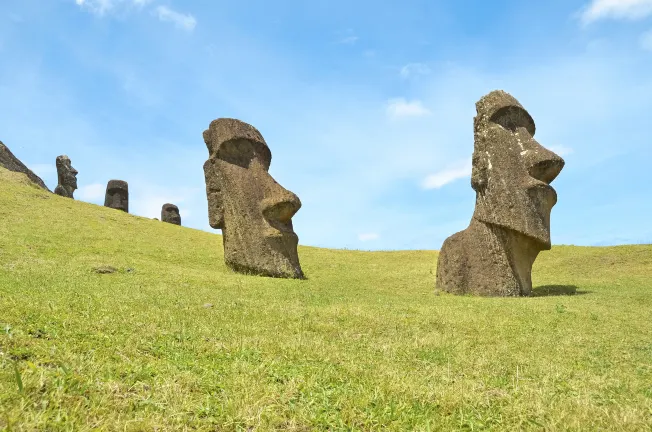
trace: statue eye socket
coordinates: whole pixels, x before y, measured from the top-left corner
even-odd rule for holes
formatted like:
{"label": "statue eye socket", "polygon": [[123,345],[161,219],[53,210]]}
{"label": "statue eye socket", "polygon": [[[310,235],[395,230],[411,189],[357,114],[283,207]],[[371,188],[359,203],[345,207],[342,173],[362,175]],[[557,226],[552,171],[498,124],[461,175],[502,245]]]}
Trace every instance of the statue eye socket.
{"label": "statue eye socket", "polygon": [[216,154],[217,158],[229,163],[237,165],[244,168],[248,168],[252,160],[256,157],[262,158],[266,166],[268,167],[271,155],[266,145],[244,139],[237,139],[235,140],[227,141],[221,145]]}
{"label": "statue eye socket", "polygon": [[507,106],[498,110],[491,116],[490,120],[506,129],[514,132],[519,128],[524,128],[529,132],[531,136],[534,136],[535,130],[535,125],[533,120],[527,111],[517,106]]}
{"label": "statue eye socket", "polygon": [[254,155],[253,147],[250,141],[242,139],[233,140],[223,143],[218,150],[216,156],[226,162],[246,168],[248,167]]}

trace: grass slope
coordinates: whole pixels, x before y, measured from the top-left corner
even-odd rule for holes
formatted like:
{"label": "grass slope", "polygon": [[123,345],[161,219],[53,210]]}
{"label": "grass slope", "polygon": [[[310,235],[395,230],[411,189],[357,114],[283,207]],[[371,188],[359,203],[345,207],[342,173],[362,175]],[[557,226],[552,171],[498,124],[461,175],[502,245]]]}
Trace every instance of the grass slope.
{"label": "grass slope", "polygon": [[[2,171],[0,175],[0,429],[9,430],[492,430],[651,430],[652,422],[652,245],[597,248],[558,246],[540,256],[534,267],[535,297],[514,299],[457,297],[433,292],[436,251],[366,252],[300,247],[300,256],[308,281],[283,280],[234,274],[224,266],[220,236],[134,216],[98,206],[59,197],[25,184],[21,177]],[[120,270],[113,274],[96,274],[92,268],[108,264]]]}

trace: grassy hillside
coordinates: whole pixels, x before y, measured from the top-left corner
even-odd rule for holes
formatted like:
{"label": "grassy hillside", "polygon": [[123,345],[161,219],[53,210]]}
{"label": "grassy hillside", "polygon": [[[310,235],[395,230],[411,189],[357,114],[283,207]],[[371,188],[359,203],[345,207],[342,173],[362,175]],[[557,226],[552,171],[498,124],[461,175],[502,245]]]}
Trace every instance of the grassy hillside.
{"label": "grassy hillside", "polygon": [[[540,255],[533,272],[536,297],[512,299],[459,297],[434,293],[435,251],[366,252],[300,247],[300,259],[308,281],[284,280],[234,274],[224,266],[220,236],[121,213],[111,209],[58,197],[24,183],[20,176],[1,171],[0,176],[0,430],[400,430],[650,430],[652,426],[652,245],[597,248],[558,246]],[[119,270],[112,274],[98,274],[92,269],[106,264]]]}

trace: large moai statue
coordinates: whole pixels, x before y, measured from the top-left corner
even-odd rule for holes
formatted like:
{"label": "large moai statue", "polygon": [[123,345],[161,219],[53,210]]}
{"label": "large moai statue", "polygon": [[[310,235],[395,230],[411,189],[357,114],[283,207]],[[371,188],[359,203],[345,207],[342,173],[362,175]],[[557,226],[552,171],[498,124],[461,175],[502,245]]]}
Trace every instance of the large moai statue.
{"label": "large moai statue", "polygon": [[235,119],[221,118],[211,122],[209,128],[202,133],[209,152],[209,158],[204,165],[210,227],[222,230],[225,261],[228,266],[236,271],[275,277],[303,278],[297,252],[298,236],[294,233],[291,219],[301,206],[299,198],[276,182],[268,172],[271,160],[271,152],[259,131],[251,125]]}
{"label": "large moai statue", "polygon": [[564,166],[563,159],[542,146],[534,139],[535,127],[533,119],[514,97],[501,90],[488,93],[476,103],[477,115],[474,119],[474,146],[471,184],[476,193],[475,211],[469,227],[447,238],[440,251],[437,269],[436,284],[438,288],[456,294],[471,294],[487,296],[529,296],[532,289],[531,273],[532,266],[539,252],[551,249],[550,230],[550,213],[557,200],[557,194],[550,184],[558,175]]}
{"label": "large moai statue", "polygon": [[104,206],[124,211],[128,213],[129,203],[128,184],[126,181],[118,180],[110,180],[107,185]]}
{"label": "large moai statue", "polygon": [[173,204],[166,203],[162,206],[161,215],[161,221],[177,225],[181,225],[181,218],[179,210],[177,206]]}
{"label": "large moai statue", "polygon": [[78,188],[77,183],[77,177],[78,171],[72,167],[69,157],[65,155],[61,155],[56,158],[56,165],[58,177],[58,184],[54,191],[55,194],[65,197],[74,198],[73,195],[74,191]]}

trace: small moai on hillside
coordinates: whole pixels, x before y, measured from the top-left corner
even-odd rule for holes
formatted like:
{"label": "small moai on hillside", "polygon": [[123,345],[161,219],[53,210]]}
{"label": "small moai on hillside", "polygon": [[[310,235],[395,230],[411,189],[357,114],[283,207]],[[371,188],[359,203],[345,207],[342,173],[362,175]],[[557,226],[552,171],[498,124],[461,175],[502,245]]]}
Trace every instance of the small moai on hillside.
{"label": "small moai on hillside", "polygon": [[128,183],[126,181],[118,180],[110,180],[107,185],[104,206],[124,211],[128,213],[129,203]]}
{"label": "small moai on hillside", "polygon": [[526,296],[531,294],[532,287],[531,274],[532,266],[539,252],[551,249],[550,230],[550,213],[557,200],[557,194],[550,184],[559,174],[565,164],[561,157],[543,147],[534,139],[535,125],[531,116],[513,96],[499,89],[486,95],[476,103],[477,115],[474,119],[474,145],[471,184],[476,193],[475,210],[469,227],[445,240],[439,255],[436,282],[437,288],[456,294],[472,294],[488,296]]}
{"label": "small moai on hillside", "polygon": [[179,210],[177,206],[173,204],[167,203],[162,206],[161,215],[161,221],[177,225],[181,225],[181,218]]}
{"label": "small moai on hillside", "polygon": [[56,164],[58,179],[58,184],[54,191],[55,194],[74,199],[73,195],[75,190],[78,188],[77,181],[77,177],[78,171],[72,167],[70,159],[67,155],[61,155],[56,158]]}
{"label": "small moai on hillside", "polygon": [[268,172],[271,161],[271,152],[260,132],[253,126],[236,119],[221,118],[211,122],[209,128],[202,133],[209,152],[209,158],[204,165],[210,227],[222,230],[225,262],[232,269],[239,272],[286,278],[304,278],[297,252],[298,237],[294,232],[291,219],[301,206],[299,198],[276,182]]}

